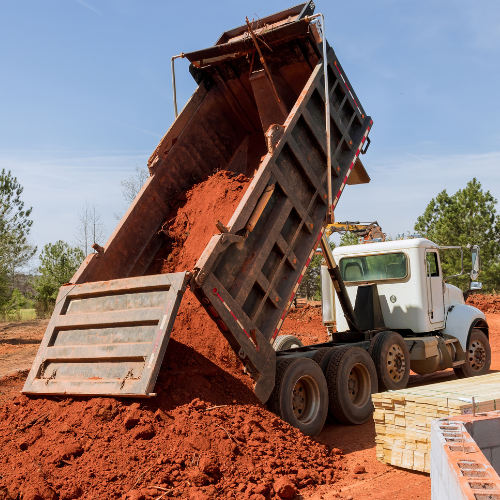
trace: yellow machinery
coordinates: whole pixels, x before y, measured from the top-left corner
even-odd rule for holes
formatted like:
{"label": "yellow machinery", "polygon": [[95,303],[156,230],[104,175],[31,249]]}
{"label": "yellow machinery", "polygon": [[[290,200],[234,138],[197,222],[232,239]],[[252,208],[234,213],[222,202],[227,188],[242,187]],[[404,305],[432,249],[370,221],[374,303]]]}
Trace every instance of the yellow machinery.
{"label": "yellow machinery", "polygon": [[351,232],[361,239],[365,242],[372,241],[385,241],[387,235],[382,230],[377,221],[369,223],[357,222],[335,222],[327,226],[326,235],[329,236],[334,233],[344,234],[347,232]]}

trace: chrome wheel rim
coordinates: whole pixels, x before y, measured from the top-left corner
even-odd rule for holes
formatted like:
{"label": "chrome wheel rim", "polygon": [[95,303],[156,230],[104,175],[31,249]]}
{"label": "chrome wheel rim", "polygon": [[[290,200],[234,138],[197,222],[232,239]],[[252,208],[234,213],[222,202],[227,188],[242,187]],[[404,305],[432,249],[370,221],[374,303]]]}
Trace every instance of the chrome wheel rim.
{"label": "chrome wheel rim", "polygon": [[483,343],[479,340],[475,340],[469,345],[468,356],[469,364],[471,368],[475,371],[479,371],[483,369],[486,363],[486,349]]}
{"label": "chrome wheel rim", "polygon": [[319,410],[320,396],[319,388],[315,380],[309,376],[302,377],[295,383],[292,394],[292,408],[295,418],[302,423],[307,423],[311,421],[316,417]]}
{"label": "chrome wheel rim", "polygon": [[367,402],[370,397],[371,384],[370,381],[370,375],[367,368],[364,364],[358,363],[352,367],[347,383],[349,396],[352,403],[358,407],[363,407]]}
{"label": "chrome wheel rim", "polygon": [[401,347],[397,344],[392,344],[388,350],[387,361],[387,370],[390,377],[394,382],[398,382],[402,380],[404,376],[406,368],[406,365],[404,353]]}

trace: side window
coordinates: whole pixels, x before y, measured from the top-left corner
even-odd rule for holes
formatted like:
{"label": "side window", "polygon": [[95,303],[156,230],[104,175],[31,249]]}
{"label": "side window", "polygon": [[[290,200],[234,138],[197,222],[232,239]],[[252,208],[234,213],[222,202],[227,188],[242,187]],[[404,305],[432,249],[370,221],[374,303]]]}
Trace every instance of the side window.
{"label": "side window", "polygon": [[426,252],[426,260],[428,264],[429,262],[429,267],[426,268],[426,274],[428,274],[430,267],[430,271],[431,277],[435,277],[440,275],[439,274],[438,257],[437,252],[428,252],[430,251]]}

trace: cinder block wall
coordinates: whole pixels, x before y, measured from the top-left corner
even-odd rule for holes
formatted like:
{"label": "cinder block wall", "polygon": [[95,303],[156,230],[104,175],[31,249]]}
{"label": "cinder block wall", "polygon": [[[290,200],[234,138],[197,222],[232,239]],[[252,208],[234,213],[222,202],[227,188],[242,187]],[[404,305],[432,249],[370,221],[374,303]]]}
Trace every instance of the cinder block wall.
{"label": "cinder block wall", "polygon": [[[470,415],[465,415],[443,419],[434,420],[431,427],[431,500],[500,500],[500,478],[496,470],[487,458],[488,455],[494,463],[500,465],[500,412],[494,412],[482,413],[474,416]],[[479,443],[484,444],[484,454]]]}
{"label": "cinder block wall", "polygon": [[485,418],[478,417],[470,422],[466,422],[465,426],[471,436],[494,469],[499,475],[500,471],[500,415],[496,418]]}

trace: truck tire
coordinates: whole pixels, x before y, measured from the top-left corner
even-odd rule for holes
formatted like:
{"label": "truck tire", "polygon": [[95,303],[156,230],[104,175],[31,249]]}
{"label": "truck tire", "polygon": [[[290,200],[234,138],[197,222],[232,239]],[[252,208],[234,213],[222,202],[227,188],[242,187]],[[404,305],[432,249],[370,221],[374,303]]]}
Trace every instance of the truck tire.
{"label": "truck tire", "polygon": [[373,405],[370,394],[377,392],[378,385],[376,368],[372,359],[364,348],[347,346],[336,349],[329,362],[326,373],[329,397],[329,409],[331,414],[337,421],[347,424],[362,424],[368,420],[373,411]]}
{"label": "truck tire", "polygon": [[491,363],[491,349],[488,338],[486,336],[480,329],[474,328],[471,333],[468,349],[465,353],[465,364],[453,369],[458,378],[466,378],[485,374],[489,371]]}
{"label": "truck tire", "polygon": [[294,348],[303,347],[303,343],[296,337],[292,335],[279,335],[276,339],[273,346],[274,350],[277,351],[285,350]]}
{"label": "truck tire", "polygon": [[291,425],[297,428],[308,436],[316,436],[322,429],[326,419],[328,408],[328,389],[324,375],[318,365],[309,358],[287,358],[279,363],[277,367],[275,387],[267,403],[270,410],[275,413]]}
{"label": "truck tire", "polygon": [[[332,355],[338,348],[334,347],[326,347],[318,349],[314,355],[311,359],[318,364],[322,371],[326,374],[327,367]],[[326,421],[328,423],[335,423],[335,420],[329,409],[328,411]]]}
{"label": "truck tire", "polygon": [[311,359],[318,364],[324,373],[326,373],[327,366],[333,353],[337,348],[335,347],[325,347],[318,349]]}
{"label": "truck tire", "polygon": [[408,382],[410,374],[410,354],[405,341],[399,333],[392,331],[387,331],[378,334],[375,338],[372,351],[372,357],[377,371],[379,392],[383,392],[387,390],[395,390],[404,389]]}

